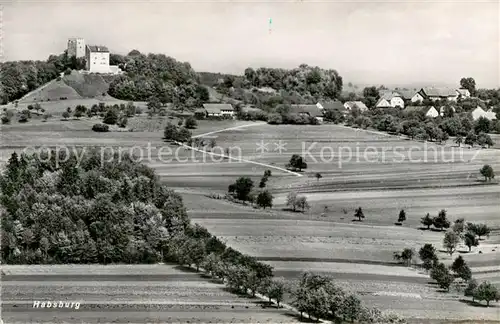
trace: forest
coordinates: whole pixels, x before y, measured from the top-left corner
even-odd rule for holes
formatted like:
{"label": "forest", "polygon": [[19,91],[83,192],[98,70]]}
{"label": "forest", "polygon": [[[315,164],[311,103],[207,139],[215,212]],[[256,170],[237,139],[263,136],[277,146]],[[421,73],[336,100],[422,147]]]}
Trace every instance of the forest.
{"label": "forest", "polygon": [[246,266],[267,277],[272,276],[272,268],[257,262],[254,258],[242,254],[230,248],[198,224],[191,224],[180,195],[161,184],[153,170],[133,160],[129,155],[116,156],[106,156],[106,162],[102,162],[100,152],[96,149],[66,155],[52,151],[29,156],[12,154],[0,179],[2,214],[2,245],[1,254],[2,262],[10,264],[137,263],[176,262],[182,265],[199,265],[209,256],[217,256],[224,264]]}

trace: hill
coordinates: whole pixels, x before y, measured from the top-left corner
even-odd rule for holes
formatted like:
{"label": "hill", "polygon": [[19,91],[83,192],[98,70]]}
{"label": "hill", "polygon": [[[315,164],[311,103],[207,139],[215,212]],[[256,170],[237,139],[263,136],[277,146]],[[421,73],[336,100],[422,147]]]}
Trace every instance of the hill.
{"label": "hill", "polygon": [[27,103],[62,100],[64,98],[69,100],[82,99],[82,96],[73,88],[69,86],[62,80],[53,80],[30,92],[17,101],[20,104]]}

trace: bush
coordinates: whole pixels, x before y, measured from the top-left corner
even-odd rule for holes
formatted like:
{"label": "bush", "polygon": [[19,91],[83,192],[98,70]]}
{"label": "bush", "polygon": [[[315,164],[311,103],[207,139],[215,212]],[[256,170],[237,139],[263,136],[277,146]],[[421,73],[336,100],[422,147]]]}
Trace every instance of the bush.
{"label": "bush", "polygon": [[7,116],[2,116],[1,120],[2,124],[10,124],[11,120],[12,119]]}
{"label": "bush", "polygon": [[98,132],[108,132],[109,130],[109,126],[105,124],[94,124],[92,128],[93,131]]}
{"label": "bush", "polygon": [[116,124],[116,123],[118,119],[118,115],[115,109],[111,108],[106,112],[106,113],[103,120],[103,123],[110,125]]}
{"label": "bush", "polygon": [[185,120],[185,127],[188,129],[195,129],[197,126],[197,122],[195,118],[191,116]]}
{"label": "bush", "polygon": [[28,118],[27,115],[24,114],[20,116],[18,122],[20,123],[24,123],[28,122]]}

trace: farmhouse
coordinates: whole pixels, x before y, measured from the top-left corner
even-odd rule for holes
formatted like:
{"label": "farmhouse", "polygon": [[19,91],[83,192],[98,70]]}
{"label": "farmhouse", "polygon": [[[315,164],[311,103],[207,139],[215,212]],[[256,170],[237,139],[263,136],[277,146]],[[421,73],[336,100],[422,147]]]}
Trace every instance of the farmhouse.
{"label": "farmhouse", "polygon": [[318,101],[318,103],[316,105],[317,108],[321,110],[325,109],[329,110],[336,109],[343,111],[344,109],[344,107],[342,103],[338,100],[335,100],[331,101]]}
{"label": "farmhouse", "polygon": [[480,117],[484,117],[488,119],[488,120],[492,120],[496,119],[496,115],[491,109],[487,111],[486,111],[479,106],[477,108],[472,111],[472,116],[473,120],[476,120],[480,118]]}
{"label": "farmhouse", "polygon": [[408,106],[403,110],[408,113],[411,112],[416,112],[420,111],[423,112],[426,117],[430,117],[434,118],[439,116],[439,114],[437,110],[436,110],[434,106]]}
{"label": "farmhouse", "polygon": [[234,109],[231,104],[203,104],[203,108],[206,112],[206,116],[211,117],[229,117],[233,118],[234,114]]}
{"label": "farmhouse", "polygon": [[383,94],[377,102],[375,106],[375,107],[380,108],[386,108],[397,107],[404,108],[404,101],[400,94],[396,92],[389,92],[391,93],[387,93]]}
{"label": "farmhouse", "polygon": [[[304,116],[308,116],[316,118],[319,122],[323,122],[323,109],[319,108],[318,107],[317,105],[309,104],[302,104],[298,105],[291,105],[290,108],[290,113]],[[342,108],[344,107],[341,104]]]}
{"label": "farmhouse", "polygon": [[453,89],[449,88],[423,87],[419,92],[422,97],[433,101],[438,100],[442,100],[457,101],[459,95],[457,91]]}
{"label": "farmhouse", "polygon": [[348,102],[344,103],[344,108],[350,111],[355,108],[361,110],[359,111],[364,112],[368,110],[368,107],[361,101],[346,101]]}
{"label": "farmhouse", "polygon": [[470,98],[471,96],[470,90],[461,88],[456,90],[460,98]]}
{"label": "farmhouse", "polygon": [[86,45],[86,56],[85,54],[86,61],[86,70],[92,73],[111,73],[109,62],[110,55],[109,51],[106,46],[102,46]]}

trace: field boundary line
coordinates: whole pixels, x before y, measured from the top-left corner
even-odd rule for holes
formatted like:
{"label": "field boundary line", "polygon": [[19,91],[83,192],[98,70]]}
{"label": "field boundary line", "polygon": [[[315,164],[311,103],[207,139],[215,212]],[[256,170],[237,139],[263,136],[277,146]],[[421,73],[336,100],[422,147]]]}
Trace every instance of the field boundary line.
{"label": "field boundary line", "polygon": [[259,122],[257,123],[247,124],[231,127],[219,130],[209,132],[193,136],[191,137],[193,138],[197,138],[209,135],[226,131],[238,129],[248,127],[266,125],[267,123],[265,122]]}
{"label": "field boundary line", "polygon": [[232,157],[224,154],[220,154],[211,152],[208,152],[204,150],[198,149],[188,145],[178,142],[174,142],[188,149],[207,154],[213,156],[223,157],[240,162],[242,162],[259,165],[262,166],[279,170],[288,173],[292,174],[299,177],[302,177],[303,175],[299,173],[295,172],[279,167],[259,162],[255,161],[247,160],[245,159]]}

